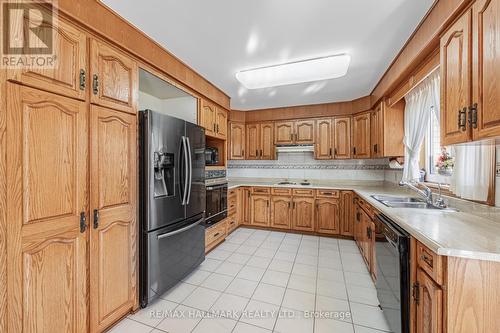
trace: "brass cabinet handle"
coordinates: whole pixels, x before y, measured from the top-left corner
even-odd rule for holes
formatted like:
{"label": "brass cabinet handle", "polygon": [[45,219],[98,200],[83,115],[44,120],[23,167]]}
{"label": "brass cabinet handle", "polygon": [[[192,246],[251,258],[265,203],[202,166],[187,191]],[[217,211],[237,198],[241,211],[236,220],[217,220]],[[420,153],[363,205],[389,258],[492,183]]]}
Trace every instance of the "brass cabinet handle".
{"label": "brass cabinet handle", "polygon": [[80,89],[81,90],[85,90],[86,84],[86,73],[84,69],[80,69],[79,85]]}
{"label": "brass cabinet handle", "polygon": [[[464,110],[459,110],[458,113],[458,126],[462,131],[466,131],[467,119],[467,109],[465,108],[462,109]],[[470,121],[471,121],[470,117],[469,120]]]}
{"label": "brass cabinet handle", "polygon": [[98,228],[99,224],[99,211],[96,209],[94,209],[93,214],[93,228],[96,229]]}
{"label": "brass cabinet handle", "polygon": [[80,232],[83,233],[86,231],[86,219],[85,212],[81,212],[80,215]]}
{"label": "brass cabinet handle", "polygon": [[433,259],[429,257],[424,254],[422,254],[421,257],[422,260],[430,266],[432,267],[433,265],[432,260]]}
{"label": "brass cabinet handle", "polygon": [[96,95],[98,94],[99,85],[98,76],[99,75],[95,74],[93,76],[93,94]]}
{"label": "brass cabinet handle", "polygon": [[472,128],[477,129],[478,125],[478,109],[477,111],[478,105],[479,104],[475,103],[470,107],[469,108],[469,123]]}

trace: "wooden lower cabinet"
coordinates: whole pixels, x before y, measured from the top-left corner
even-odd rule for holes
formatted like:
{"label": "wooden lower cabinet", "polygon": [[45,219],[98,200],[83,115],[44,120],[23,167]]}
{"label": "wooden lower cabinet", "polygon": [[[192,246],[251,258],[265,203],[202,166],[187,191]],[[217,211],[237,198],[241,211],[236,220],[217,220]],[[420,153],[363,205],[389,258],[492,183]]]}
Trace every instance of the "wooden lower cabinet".
{"label": "wooden lower cabinet", "polygon": [[205,231],[205,252],[207,253],[214,248],[219,244],[224,241],[227,234],[227,226],[228,218],[217,223]]}
{"label": "wooden lower cabinet", "polygon": [[242,189],[242,196],[241,194],[242,202],[242,219],[240,223],[246,225],[250,225],[251,223],[251,208],[251,188],[249,187],[245,187],[243,188]]}
{"label": "wooden lower cabinet", "polygon": [[270,227],[270,195],[257,195],[253,194],[251,197],[251,225],[265,227]]}
{"label": "wooden lower cabinet", "polygon": [[311,232],[315,230],[315,199],[311,197],[293,197],[293,202],[292,229],[300,231],[311,231]]}
{"label": "wooden lower cabinet", "polygon": [[442,288],[427,275],[424,270],[419,268],[417,271],[417,283],[419,301],[416,305],[416,318],[417,326],[416,333],[436,333],[443,332],[443,292]]}
{"label": "wooden lower cabinet", "polygon": [[271,227],[276,228],[283,229],[287,229],[287,230],[291,228],[292,210],[292,198],[289,196],[271,196]]}
{"label": "wooden lower cabinet", "polygon": [[100,332],[129,312],[135,305],[137,293],[137,250],[137,235],[136,218],[137,212],[136,195],[137,165],[136,148],[137,142],[136,135],[137,129],[135,116],[102,107],[92,105],[90,133],[91,141],[91,183],[90,190],[91,218],[89,218],[90,240],[90,332]]}
{"label": "wooden lower cabinet", "polygon": [[354,193],[350,191],[341,191],[341,207],[340,230],[340,235],[352,237],[353,236],[354,218],[354,206],[353,201],[354,197]]}
{"label": "wooden lower cabinet", "polygon": [[338,199],[316,199],[316,231],[320,233],[324,233],[329,234],[336,235],[340,234],[340,207]]}

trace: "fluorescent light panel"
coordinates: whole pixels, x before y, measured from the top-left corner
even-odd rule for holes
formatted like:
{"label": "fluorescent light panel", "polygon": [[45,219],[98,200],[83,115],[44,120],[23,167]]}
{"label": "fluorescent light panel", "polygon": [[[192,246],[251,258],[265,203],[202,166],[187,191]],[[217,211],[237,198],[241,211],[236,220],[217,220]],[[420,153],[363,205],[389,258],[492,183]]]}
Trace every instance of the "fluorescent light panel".
{"label": "fluorescent light panel", "polygon": [[258,89],[286,85],[338,78],[346,75],[347,73],[351,58],[346,54],[329,56],[282,64],[246,70],[236,73],[236,78],[248,89]]}

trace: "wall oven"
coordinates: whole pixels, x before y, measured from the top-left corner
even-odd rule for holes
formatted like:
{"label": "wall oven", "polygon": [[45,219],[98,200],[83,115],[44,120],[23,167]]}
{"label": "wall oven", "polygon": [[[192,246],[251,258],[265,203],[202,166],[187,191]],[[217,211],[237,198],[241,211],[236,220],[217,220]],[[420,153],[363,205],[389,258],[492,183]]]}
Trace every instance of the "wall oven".
{"label": "wall oven", "polygon": [[227,182],[206,186],[206,213],[205,226],[209,227],[226,218],[227,216],[227,195],[228,187]]}

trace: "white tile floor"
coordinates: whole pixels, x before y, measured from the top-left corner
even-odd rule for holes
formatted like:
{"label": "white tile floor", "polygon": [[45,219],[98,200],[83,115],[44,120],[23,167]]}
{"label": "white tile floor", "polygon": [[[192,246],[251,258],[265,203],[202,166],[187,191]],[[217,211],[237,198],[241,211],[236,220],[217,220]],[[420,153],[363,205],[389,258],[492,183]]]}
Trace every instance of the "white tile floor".
{"label": "white tile floor", "polygon": [[198,333],[224,332],[243,333],[313,333],[376,333],[389,332],[388,326],[378,305],[376,291],[358,249],[353,241],[313,236],[239,228],[223,243],[210,253],[199,268],[170,291],[144,309],[122,321],[109,332],[118,333],[166,332],[171,333],[193,332]]}

